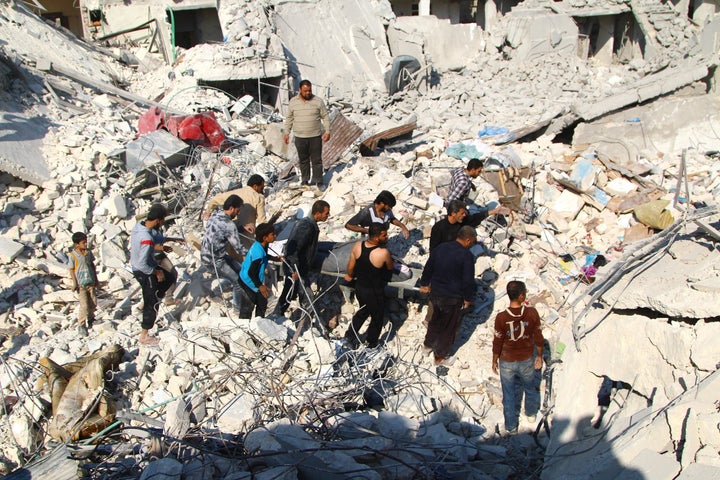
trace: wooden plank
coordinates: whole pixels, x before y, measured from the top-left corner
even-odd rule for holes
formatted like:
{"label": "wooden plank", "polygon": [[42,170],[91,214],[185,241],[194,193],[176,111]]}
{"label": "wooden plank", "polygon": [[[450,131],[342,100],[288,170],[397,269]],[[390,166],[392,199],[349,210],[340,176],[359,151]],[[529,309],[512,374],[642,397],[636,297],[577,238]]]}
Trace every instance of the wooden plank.
{"label": "wooden plank", "polygon": [[720,232],[708,223],[701,219],[697,219],[699,220],[695,220],[695,224],[713,238],[718,241],[720,241]]}

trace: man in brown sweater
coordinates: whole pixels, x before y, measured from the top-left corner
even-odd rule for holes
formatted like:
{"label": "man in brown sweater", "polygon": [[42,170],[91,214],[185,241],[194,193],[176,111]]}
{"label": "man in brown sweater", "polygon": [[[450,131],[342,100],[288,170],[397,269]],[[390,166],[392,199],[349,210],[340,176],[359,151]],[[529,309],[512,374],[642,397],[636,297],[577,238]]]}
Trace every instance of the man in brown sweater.
{"label": "man in brown sweater", "polygon": [[[508,433],[516,433],[518,428],[520,399],[516,399],[515,383],[521,382],[525,396],[525,414],[530,422],[534,422],[540,405],[539,385],[536,381],[535,371],[542,368],[543,337],[539,315],[536,309],[525,305],[526,295],[526,287],[523,282],[514,280],[507,283],[507,293],[510,300],[510,306],[495,317],[492,369],[495,374],[499,373],[502,387],[505,428]],[[538,351],[533,360],[534,346]]]}

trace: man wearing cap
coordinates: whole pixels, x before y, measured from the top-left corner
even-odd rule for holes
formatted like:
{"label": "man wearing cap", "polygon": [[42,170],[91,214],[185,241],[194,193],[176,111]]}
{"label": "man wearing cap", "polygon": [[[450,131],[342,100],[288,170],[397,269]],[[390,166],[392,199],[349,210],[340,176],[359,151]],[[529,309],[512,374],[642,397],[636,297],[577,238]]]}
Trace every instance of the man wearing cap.
{"label": "man wearing cap", "polygon": [[233,220],[238,214],[243,204],[242,199],[236,195],[230,195],[224,202],[222,211],[215,211],[210,218],[207,223],[201,246],[201,261],[217,279],[225,279],[231,283],[233,294],[233,306],[236,313],[240,312],[242,291],[239,282],[238,275],[241,269],[242,255],[244,251],[239,233]]}
{"label": "man wearing cap", "polygon": [[139,342],[144,345],[157,345],[158,339],[147,332],[154,326],[160,301],[168,290],[177,281],[174,271],[166,272],[156,263],[154,254],[155,242],[152,231],[161,227],[167,215],[167,209],[161,204],[152,204],[145,221],[138,222],[131,232],[130,241],[130,258],[133,275],[141,286],[144,304]]}
{"label": "man wearing cap", "polygon": [[264,317],[266,312],[269,293],[268,287],[264,284],[265,272],[269,259],[276,261],[282,261],[282,257],[268,255],[268,246],[276,240],[276,236],[273,225],[268,223],[260,223],[255,230],[256,240],[249,250],[242,264],[240,275],[240,284],[248,301],[243,300],[239,318],[252,318],[253,308],[255,306],[255,315]]}
{"label": "man wearing cap", "polygon": [[323,100],[313,94],[311,81],[302,80],[299,85],[299,94],[290,100],[284,124],[284,141],[288,145],[291,131],[294,135],[294,141],[298,154],[302,184],[312,184],[319,187],[323,187],[322,143],[328,141],[330,136],[330,119],[327,109]]}

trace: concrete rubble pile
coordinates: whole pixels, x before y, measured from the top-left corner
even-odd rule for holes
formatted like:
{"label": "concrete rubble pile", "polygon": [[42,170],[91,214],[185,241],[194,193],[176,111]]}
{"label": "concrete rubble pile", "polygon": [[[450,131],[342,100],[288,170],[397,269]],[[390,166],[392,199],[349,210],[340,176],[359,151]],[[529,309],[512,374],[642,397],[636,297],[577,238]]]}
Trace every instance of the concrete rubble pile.
{"label": "concrete rubble pile", "polygon": [[[524,2],[486,32],[474,24],[453,25],[432,17],[395,17],[388,1],[275,2],[271,10],[246,2],[218,9],[228,43],[202,44],[182,52],[172,67],[141,47],[94,48],[43,22],[19,5],[0,1],[0,107],[4,120],[24,123],[0,143],[0,230],[1,433],[0,462],[8,478],[44,468],[61,478],[96,478],[338,478],[711,478],[720,471],[720,412],[717,401],[720,334],[715,299],[720,288],[719,138],[713,120],[720,104],[713,86],[717,53],[708,56],[688,20],[651,9],[648,2],[620,2],[654,29],[653,54],[625,65],[599,66],[567,52],[563,35],[578,36],[568,11],[581,5],[545,7],[543,2]],[[330,204],[331,218],[320,226],[320,239],[343,243],[360,238],[342,226],[383,189],[397,195],[395,214],[412,232],[407,240],[392,226],[388,248],[407,265],[420,268],[426,263],[430,227],[443,216],[442,198],[452,171],[474,156],[486,159],[486,170],[477,183],[476,204],[503,203],[515,211],[506,218],[490,218],[477,230],[482,241],[474,247],[479,292],[458,336],[453,365],[437,367],[421,350],[427,299],[412,291],[392,292],[380,349],[349,350],[341,339],[358,304],[332,275],[313,276],[316,299],[310,312],[296,301],[290,318],[237,319],[214,277],[200,264],[201,214],[208,198],[261,173],[268,181],[267,211],[279,214],[278,230],[321,198]],[[259,56],[272,72],[284,70],[284,49],[293,53],[298,76],[315,79],[332,107],[364,130],[360,141],[390,128],[417,122],[412,136],[361,156],[356,142],[325,172],[326,191],[288,186],[292,155],[282,141],[281,112],[238,115],[235,97],[206,85],[255,70]],[[544,400],[539,423],[522,418],[518,436],[504,436],[500,383],[490,367],[494,317],[508,305],[504,287],[513,278],[525,281],[549,343],[542,385]],[[161,306],[157,330],[159,348],[138,348],[141,294],[129,268],[129,231],[155,200],[165,203],[171,212],[166,235],[188,241],[169,254],[179,273],[175,306]],[[57,396],[41,387],[44,365],[65,365],[112,347],[125,352],[102,382],[91,383],[78,408],[91,413],[101,397],[114,411],[101,419],[109,428],[74,442],[52,417]],[[233,146],[221,152],[192,148],[175,138],[137,134],[137,118],[156,104],[171,114],[214,110]],[[67,277],[68,251],[73,231],[88,231],[101,285],[97,318],[87,338],[76,335],[76,296]],[[397,54],[412,54],[433,67],[418,85],[387,96],[382,75]],[[535,34],[525,17],[558,26],[541,56],[524,52],[522,39]],[[112,83],[129,84],[123,92],[110,88]],[[271,270],[274,297],[281,290]],[[49,58],[44,42],[58,46]],[[131,155],[141,166],[129,169]]]}

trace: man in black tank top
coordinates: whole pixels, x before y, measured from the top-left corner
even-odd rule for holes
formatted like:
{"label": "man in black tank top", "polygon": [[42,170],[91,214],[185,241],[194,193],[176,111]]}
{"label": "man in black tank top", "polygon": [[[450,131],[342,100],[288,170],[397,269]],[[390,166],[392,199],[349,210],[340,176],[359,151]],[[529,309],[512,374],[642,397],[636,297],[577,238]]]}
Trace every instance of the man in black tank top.
{"label": "man in black tank top", "polygon": [[391,277],[393,268],[393,263],[389,252],[385,245],[387,241],[387,226],[380,223],[374,223],[369,226],[369,238],[365,241],[360,240],[354,244],[348,263],[345,280],[349,282],[355,280],[355,290],[360,309],[355,314],[345,336],[346,341],[355,349],[360,345],[359,331],[367,318],[371,318],[370,324],[367,330],[367,343],[370,348],[377,347],[383,324],[385,301],[384,289]]}

